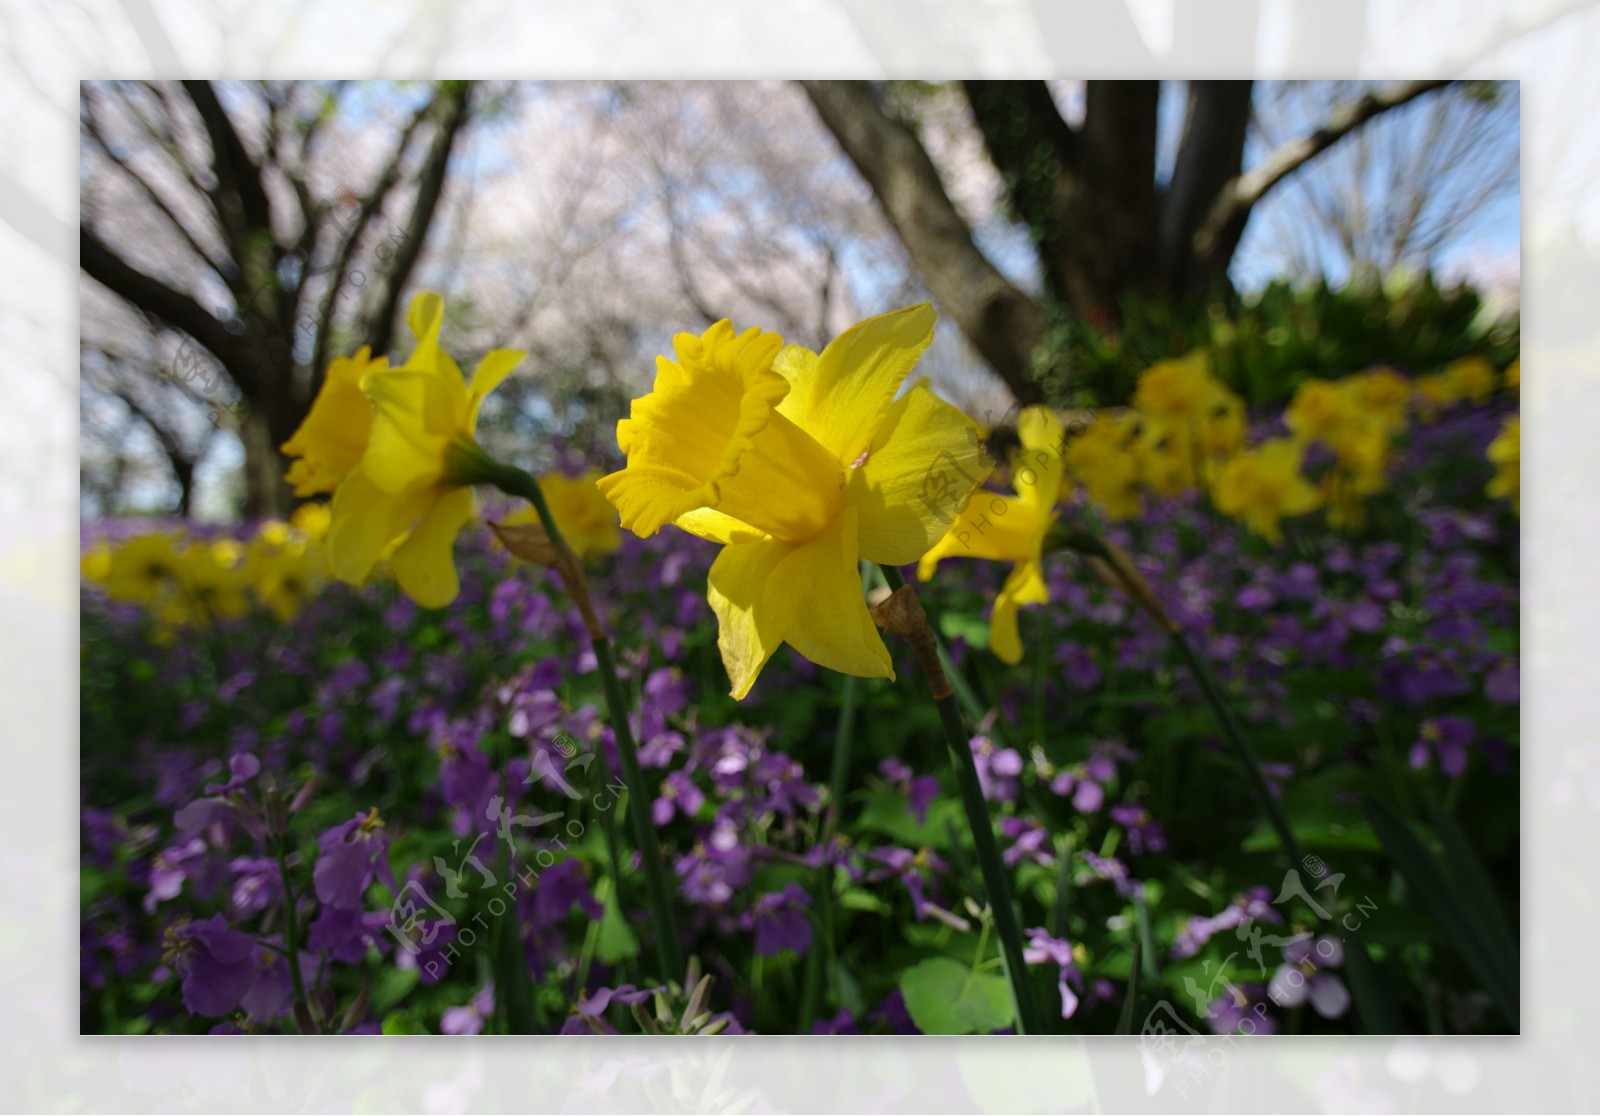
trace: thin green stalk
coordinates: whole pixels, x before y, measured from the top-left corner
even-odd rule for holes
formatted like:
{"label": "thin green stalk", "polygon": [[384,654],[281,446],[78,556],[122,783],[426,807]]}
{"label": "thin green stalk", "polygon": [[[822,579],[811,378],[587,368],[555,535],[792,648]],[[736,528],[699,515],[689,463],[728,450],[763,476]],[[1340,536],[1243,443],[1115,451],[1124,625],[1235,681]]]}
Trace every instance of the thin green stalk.
{"label": "thin green stalk", "polygon": [[[831,852],[832,841],[840,821],[853,748],[856,708],[860,684],[857,676],[845,675],[830,774],[829,804],[824,816],[818,845],[827,857]],[[825,859],[818,880],[819,927],[827,932],[818,936],[808,954],[805,971],[799,1033],[808,1035],[816,1018],[821,998],[824,970],[835,957],[835,944],[831,938],[834,923],[833,908],[835,873],[833,864]]]}
{"label": "thin green stalk", "polygon": [[[1016,907],[969,742],[953,693],[937,694],[941,686],[935,685],[934,703],[938,711],[957,780],[1001,948],[1001,954],[1015,1005],[1018,1034],[1041,1034],[1028,981],[1021,928]],[[890,588],[898,591],[905,583],[897,568],[885,564],[880,567]]]}
{"label": "thin green stalk", "polygon": [[[625,701],[608,638],[594,616],[581,567],[566,542],[534,477],[522,469],[495,463],[489,481],[506,493],[526,499],[535,509],[550,543],[561,560],[560,571],[569,591],[584,612],[608,708],[627,791],[627,809],[641,857],[662,983],[681,979],[684,971],[680,941],[671,905],[671,892],[649,809],[649,796],[643,793],[644,781]],[[620,883],[621,863],[614,867]]]}
{"label": "thin green stalk", "polygon": [[[312,1034],[319,1033],[311,1004],[306,993],[299,963],[299,938],[298,915],[296,909],[297,902],[288,870],[286,852],[287,838],[280,832],[274,841],[276,857],[285,904],[285,918],[286,954],[296,1006],[302,1011]],[[292,1011],[291,1018],[295,1020],[298,1029],[299,1013]]]}

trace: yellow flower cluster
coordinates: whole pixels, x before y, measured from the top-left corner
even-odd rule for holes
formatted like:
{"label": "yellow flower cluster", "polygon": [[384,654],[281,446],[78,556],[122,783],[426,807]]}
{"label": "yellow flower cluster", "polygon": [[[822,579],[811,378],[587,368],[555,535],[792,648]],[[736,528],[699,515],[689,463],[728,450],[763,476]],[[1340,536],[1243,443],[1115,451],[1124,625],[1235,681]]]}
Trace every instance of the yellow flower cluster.
{"label": "yellow flower cluster", "polygon": [[1520,414],[1506,418],[1501,430],[1487,448],[1487,460],[1496,467],[1496,472],[1486,488],[1486,494],[1492,498],[1508,500],[1515,515],[1520,516]]}
{"label": "yellow flower cluster", "polygon": [[[1520,383],[1520,362],[1512,362],[1502,379],[1488,360],[1478,355],[1457,360],[1438,373],[1411,382],[1394,370],[1380,367],[1334,379],[1310,379],[1301,385],[1282,415],[1291,435],[1244,449],[1246,418],[1241,400],[1213,377],[1203,354],[1156,363],[1140,377],[1130,410],[1100,415],[1066,444],[1062,452],[1068,474],[1110,520],[1130,519],[1141,513],[1144,495],[1177,495],[1198,490],[1209,491],[1218,510],[1241,521],[1253,532],[1273,542],[1281,541],[1281,520],[1323,508],[1330,527],[1356,530],[1364,523],[1368,499],[1385,490],[1395,443],[1414,415],[1426,423],[1454,404],[1486,402],[1500,385],[1515,391]],[[1333,462],[1314,483],[1301,471],[1306,452],[1314,443],[1331,451]]]}
{"label": "yellow flower cluster", "polygon": [[[601,476],[598,470],[589,469],[575,478],[554,472],[539,477],[537,483],[551,514],[569,546],[580,559],[616,553],[622,543],[617,510],[600,491],[597,482]],[[512,525],[540,523],[536,510],[530,505],[505,517],[501,522]]]}
{"label": "yellow flower cluster", "polygon": [[112,600],[140,605],[155,619],[161,632],[169,637],[179,628],[202,627],[241,618],[255,608],[264,608],[286,624],[295,618],[328,577],[328,561],[322,543],[330,522],[326,505],[312,504],[302,507],[290,521],[268,520],[246,544],[230,538],[205,540],[177,531],[155,532],[135,536],[115,545],[100,542],[81,557],[83,581],[101,586]]}

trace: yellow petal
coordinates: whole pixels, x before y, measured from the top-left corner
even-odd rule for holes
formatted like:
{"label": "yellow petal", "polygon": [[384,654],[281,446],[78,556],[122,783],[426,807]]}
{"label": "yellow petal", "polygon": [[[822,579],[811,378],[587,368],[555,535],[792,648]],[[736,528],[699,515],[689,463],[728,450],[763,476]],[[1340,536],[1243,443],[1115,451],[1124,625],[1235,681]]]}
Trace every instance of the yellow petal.
{"label": "yellow petal", "polygon": [[923,380],[892,405],[872,438],[874,447],[858,470],[863,482],[856,504],[860,517],[860,546],[862,556],[876,562],[898,566],[916,561],[945,534],[976,487],[987,477],[993,466],[980,446],[976,424],[956,408],[938,398]]}
{"label": "yellow petal", "polygon": [[1018,433],[1023,447],[1013,464],[1012,484],[1019,496],[1047,512],[1053,508],[1059,493],[1064,464],[1061,456],[1064,434],[1062,424],[1047,406],[1032,406],[1024,410],[1019,418]]}
{"label": "yellow petal", "polygon": [[429,488],[398,496],[392,495],[377,487],[365,473],[365,466],[359,466],[346,479],[333,497],[328,542],[334,574],[342,580],[358,586],[365,581],[375,563],[389,545],[404,534],[426,510],[434,495]]}
{"label": "yellow petal", "polygon": [[376,409],[369,443],[363,464],[370,480],[388,493],[398,493],[435,482],[444,472],[444,454],[453,434],[465,428],[466,389],[444,376],[402,369],[368,375],[362,382],[363,391],[372,399]]}
{"label": "yellow petal", "polygon": [[475,371],[470,384],[467,416],[467,434],[475,433],[478,415],[484,400],[525,357],[525,352],[497,348],[485,356]]}
{"label": "yellow petal", "polygon": [[784,637],[802,656],[819,665],[842,673],[871,678],[894,678],[892,660],[865,603],[857,545],[857,518],[853,508],[847,506],[828,529],[811,541],[794,549],[774,570],[770,595],[794,595],[802,600]]}
{"label": "yellow petal", "polygon": [[779,409],[835,455],[841,465],[852,465],[866,452],[905,379],[931,341],[937,314],[925,303],[868,319],[854,326],[833,340],[813,362],[802,353],[787,354],[779,370],[792,378],[793,389]]}
{"label": "yellow petal", "polygon": [[800,591],[769,592],[777,566],[796,548],[789,544],[773,540],[738,544],[726,546],[714,562],[708,576],[708,600],[718,620],[718,646],[730,679],[732,697],[742,701],[767,662],[783,641],[784,635],[803,600]]}
{"label": "yellow petal", "polygon": [[724,513],[708,508],[700,508],[685,513],[673,521],[677,527],[703,539],[724,545],[767,540],[770,536]]}
{"label": "yellow petal", "polygon": [[295,458],[286,477],[298,497],[331,492],[359,462],[367,446],[373,415],[372,403],[360,389],[360,381],[369,372],[387,370],[385,359],[370,360],[370,348],[363,346],[353,357],[333,359],[309,411],[294,435],[280,447],[284,454]]}
{"label": "yellow petal", "polygon": [[925,581],[931,576],[938,562],[946,558],[969,558],[1022,562],[1031,557],[1039,519],[1038,508],[1019,497],[999,495],[987,490],[978,490],[949,530],[922,559],[919,565],[919,577]]}
{"label": "yellow petal", "polygon": [[1002,661],[1014,665],[1020,662],[1023,656],[1017,614],[1020,607],[1026,604],[1039,604],[1048,602],[1048,591],[1038,564],[1030,561],[1021,563],[1011,572],[995,601],[990,621],[990,647]]}
{"label": "yellow petal", "polygon": [[394,573],[402,589],[419,605],[429,608],[442,608],[454,600],[460,588],[453,558],[454,541],[460,530],[476,513],[471,488],[455,488],[439,493],[394,555],[392,561]]}

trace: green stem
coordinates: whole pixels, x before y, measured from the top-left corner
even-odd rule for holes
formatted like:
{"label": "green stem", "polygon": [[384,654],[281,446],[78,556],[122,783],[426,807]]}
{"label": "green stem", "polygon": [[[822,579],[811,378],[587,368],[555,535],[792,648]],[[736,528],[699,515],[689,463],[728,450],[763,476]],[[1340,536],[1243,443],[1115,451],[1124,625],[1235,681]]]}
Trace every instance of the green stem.
{"label": "green stem", "polygon": [[1225,737],[1251,782],[1252,788],[1285,850],[1299,869],[1304,857],[1280,804],[1272,793],[1261,769],[1260,761],[1247,741],[1204,660],[1198,655],[1182,630],[1173,628],[1170,635],[1191,673],[1199,684],[1223,729]]}
{"label": "green stem", "polygon": [[[828,808],[825,812],[818,846],[826,857],[831,855],[832,841],[840,820],[853,747],[855,714],[860,682],[856,676],[845,675],[830,775]],[[831,862],[825,859],[818,880],[819,924],[828,933],[818,935],[807,955],[799,1033],[808,1035],[817,1017],[825,969],[835,953],[831,933],[834,921],[832,912],[835,872]]]}
{"label": "green stem", "polygon": [[[1018,1034],[1041,1034],[1028,981],[1020,923],[986,801],[983,795],[968,735],[962,723],[953,693],[933,699],[941,721],[987,893],[1015,1005]],[[897,590],[905,584],[900,572],[892,566],[882,564],[881,568],[889,588]]]}
{"label": "green stem", "polygon": [[[662,983],[681,979],[684,971],[679,937],[671,906],[671,892],[649,809],[649,796],[643,792],[644,780],[627,714],[628,710],[607,635],[591,622],[590,634],[627,789],[627,809],[641,856]],[[488,481],[508,494],[526,499],[534,508],[553,548],[567,561],[561,575],[574,581],[566,586],[589,618],[592,614],[582,570],[560,530],[534,477],[522,469],[495,463]],[[620,862],[614,868],[620,882]]]}
{"label": "green stem", "polygon": [[[301,1010],[313,1034],[318,1033],[318,1029],[311,1005],[306,993],[299,963],[299,934],[297,904],[288,869],[286,850],[287,838],[280,833],[274,841],[276,857],[284,896],[285,918],[286,954],[296,1006]],[[298,1029],[298,1012],[291,1012],[291,1018],[296,1020]]]}

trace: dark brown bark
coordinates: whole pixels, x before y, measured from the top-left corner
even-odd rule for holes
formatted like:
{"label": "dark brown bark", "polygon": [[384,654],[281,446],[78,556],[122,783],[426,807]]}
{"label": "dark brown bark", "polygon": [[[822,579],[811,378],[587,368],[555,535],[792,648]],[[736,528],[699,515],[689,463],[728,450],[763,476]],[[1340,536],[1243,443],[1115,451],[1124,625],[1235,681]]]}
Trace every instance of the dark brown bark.
{"label": "dark brown bark", "polygon": [[944,312],[954,319],[975,348],[1021,401],[1042,402],[1043,392],[1031,373],[1034,352],[1045,334],[1045,318],[1033,300],[1008,280],[976,247],[970,230],[955,209],[929,157],[910,126],[886,113],[865,84],[853,82],[806,82],[804,87],[822,118],[872,188],[880,204]]}

